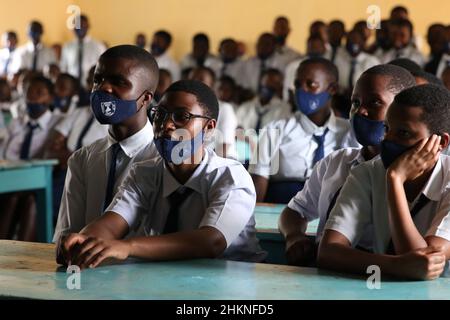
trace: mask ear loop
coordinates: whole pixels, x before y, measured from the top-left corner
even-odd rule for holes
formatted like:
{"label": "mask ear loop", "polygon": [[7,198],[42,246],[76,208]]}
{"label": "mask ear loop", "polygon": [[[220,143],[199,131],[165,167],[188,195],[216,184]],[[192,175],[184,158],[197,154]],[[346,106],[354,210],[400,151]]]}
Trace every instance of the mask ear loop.
{"label": "mask ear loop", "polygon": [[[153,93],[149,92],[151,91],[146,90],[144,91],[140,94],[136,100],[136,102],[147,92],[151,94],[153,100]],[[142,104],[141,107],[140,106],[136,113],[138,113],[144,106],[144,104]]]}

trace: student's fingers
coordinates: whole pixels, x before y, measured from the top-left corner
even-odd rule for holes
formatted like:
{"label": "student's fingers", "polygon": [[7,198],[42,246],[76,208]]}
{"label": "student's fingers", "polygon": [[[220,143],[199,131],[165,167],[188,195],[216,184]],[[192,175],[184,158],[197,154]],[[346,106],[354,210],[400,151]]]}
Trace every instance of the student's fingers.
{"label": "student's fingers", "polygon": [[91,265],[98,254],[105,249],[104,245],[100,243],[97,243],[96,245],[87,252],[81,258],[83,266],[87,268]]}
{"label": "student's fingers", "polygon": [[108,258],[108,251],[109,250],[105,249],[100,252],[92,259],[92,263],[89,264],[89,268],[95,268],[103,261],[107,258]]}
{"label": "student's fingers", "polygon": [[439,246],[428,246],[428,247],[421,249],[418,251],[426,254],[437,253],[443,253],[443,247]]}
{"label": "student's fingers", "polygon": [[73,255],[73,247],[77,244],[81,243],[87,238],[83,235],[73,233],[73,234],[68,235],[67,238],[64,239],[63,243],[63,247],[66,253],[66,260],[70,265]]}
{"label": "student's fingers", "polygon": [[83,255],[96,245],[98,243],[98,239],[94,238],[87,238],[83,243],[79,245],[74,248],[73,253],[73,262],[78,265],[82,263],[81,258],[82,260]]}
{"label": "student's fingers", "polygon": [[428,256],[429,257],[429,261],[434,264],[445,263],[446,259],[445,255],[441,253],[433,253]]}

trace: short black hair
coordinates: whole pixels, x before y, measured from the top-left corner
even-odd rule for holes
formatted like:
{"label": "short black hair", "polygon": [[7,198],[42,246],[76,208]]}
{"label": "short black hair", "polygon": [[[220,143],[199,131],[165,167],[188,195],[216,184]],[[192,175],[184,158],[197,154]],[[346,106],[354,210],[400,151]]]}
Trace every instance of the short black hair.
{"label": "short black hair", "polygon": [[279,69],[273,68],[269,68],[265,70],[264,70],[261,75],[261,79],[266,75],[273,75],[281,77],[283,80],[283,74]]}
{"label": "short black hair", "polygon": [[441,79],[430,73],[422,70],[413,70],[415,71],[411,71],[411,73],[414,77],[418,77],[423,79],[427,81],[428,83],[433,84],[439,86],[444,86],[444,84]]}
{"label": "short black hair", "polygon": [[29,28],[34,27],[34,28],[38,28],[40,33],[43,33],[44,31],[42,23],[38,22],[40,21],[34,20],[30,22]]}
{"label": "short black hair", "polygon": [[194,42],[201,41],[205,42],[209,44],[209,40],[208,36],[204,33],[196,33],[198,34],[194,35],[193,40]]}
{"label": "short black hair", "polygon": [[329,26],[332,25],[339,25],[339,27],[343,27],[341,28],[345,30],[345,25],[343,21],[341,20],[336,19],[334,20],[333,20],[329,22]]}
{"label": "short black hair", "polygon": [[100,56],[99,61],[103,59],[126,59],[135,61],[139,63],[139,65],[146,69],[146,73],[147,77],[143,82],[143,86],[149,89],[153,94],[155,91],[158,83],[159,75],[159,69],[156,61],[152,55],[147,51],[134,45],[118,45],[108,49]]}
{"label": "short black hair", "polygon": [[47,89],[50,95],[54,96],[54,85],[51,80],[41,75],[38,75],[31,78],[29,84],[28,88],[29,87],[33,84],[40,83],[44,84],[44,85]]}
{"label": "short black hair", "polygon": [[79,89],[80,83],[79,85],[79,80],[73,76],[67,73],[60,73],[57,78],[57,82],[60,78],[61,80],[65,79],[69,80],[72,86],[73,90],[77,92]]}
{"label": "short black hair", "polygon": [[17,38],[17,33],[14,31],[10,31],[12,30],[6,32],[7,39],[8,38],[15,38],[17,41],[18,36]]}
{"label": "short black hair", "polygon": [[393,19],[395,20],[390,20],[390,25],[396,27],[400,28],[405,27],[407,27],[410,31],[411,37],[413,33],[413,25],[410,20],[406,19]]}
{"label": "short black hair", "polygon": [[181,91],[195,95],[198,102],[200,106],[204,109],[205,113],[204,114],[212,119],[217,120],[218,115],[219,111],[219,105],[218,100],[213,90],[205,84],[199,81],[193,80],[180,80],[170,85],[165,94],[172,92],[177,92]]}
{"label": "short black hair", "polygon": [[408,13],[408,9],[406,7],[399,5],[394,7],[391,10],[391,15],[394,12],[398,11],[402,11],[406,13],[407,15]]}
{"label": "short black hair", "polygon": [[404,68],[410,72],[421,70],[423,69],[415,62],[410,59],[406,58],[399,58],[391,61],[387,64],[394,65]]}
{"label": "short black hair", "polygon": [[234,88],[237,86],[237,85],[234,79],[231,77],[227,75],[224,75],[219,78],[219,82],[227,84]]}
{"label": "short black hair", "polygon": [[236,41],[232,38],[223,38],[225,39],[221,40],[219,47],[221,47],[227,43],[236,43]]}
{"label": "short black hair", "polygon": [[319,64],[323,66],[331,79],[332,84],[333,83],[337,83],[339,78],[339,75],[338,70],[335,64],[333,64],[330,60],[320,57],[312,57],[314,58],[309,58],[301,62],[297,70],[297,73],[301,68],[305,68],[307,66],[314,64]]}
{"label": "short black hair", "polygon": [[435,134],[450,133],[450,91],[443,87],[430,84],[425,84],[423,85],[415,86],[402,91],[394,97],[394,103],[406,107],[420,107],[423,111],[421,119],[426,125],[431,134]]}
{"label": "short black hair", "polygon": [[172,42],[172,36],[168,31],[164,30],[159,30],[155,32],[154,36],[158,36],[164,39],[169,47]]}
{"label": "short black hair", "polygon": [[396,65],[390,64],[380,64],[382,65],[377,65],[366,70],[361,76],[366,75],[372,75],[385,76],[391,78],[387,86],[387,89],[394,94],[397,94],[405,89],[415,86],[416,84],[414,76],[407,70],[404,68]]}
{"label": "short black hair", "polygon": [[216,81],[216,77],[215,73],[211,68],[204,66],[198,66],[196,67],[191,69],[189,73],[196,71],[204,71],[208,73],[211,77],[214,83]]}

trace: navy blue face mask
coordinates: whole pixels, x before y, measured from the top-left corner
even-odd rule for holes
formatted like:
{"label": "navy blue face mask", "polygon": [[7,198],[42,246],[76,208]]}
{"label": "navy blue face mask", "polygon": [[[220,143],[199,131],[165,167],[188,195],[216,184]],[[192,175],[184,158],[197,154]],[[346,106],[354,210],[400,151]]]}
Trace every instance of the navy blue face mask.
{"label": "navy blue face mask", "polygon": [[262,86],[259,91],[259,96],[261,100],[265,101],[269,101],[273,98],[275,94],[275,90],[274,90],[271,88],[266,86]]}
{"label": "navy blue face mask", "polygon": [[381,147],[380,154],[383,164],[386,170],[399,156],[400,156],[405,152],[411,148],[413,147],[409,146],[406,146],[395,143],[387,140],[383,140],[381,143]]}
{"label": "navy blue face mask", "polygon": [[54,100],[53,105],[56,109],[61,109],[65,108],[69,106],[71,101],[71,97],[61,97],[55,96]]}
{"label": "navy blue face mask", "polygon": [[356,114],[350,119],[352,126],[356,138],[359,143],[364,146],[379,146],[384,137],[385,131],[384,121],[371,120],[358,114]]}
{"label": "navy blue face mask", "polygon": [[180,141],[162,137],[157,138],[153,139],[157,150],[163,159],[168,163],[173,163],[178,165],[196,153],[204,141],[204,134],[203,130],[193,138],[189,140],[184,140]]}
{"label": "navy blue face mask", "polygon": [[153,54],[157,56],[158,56],[164,53],[165,49],[160,46],[156,44],[151,44],[151,50],[152,54]]}
{"label": "navy blue face mask", "polygon": [[112,124],[112,125],[120,123],[133,116],[138,112],[137,105],[137,100],[146,92],[144,92],[135,100],[123,100],[116,97],[101,90],[97,90],[92,92],[90,97],[91,107],[93,111],[94,115],[99,123],[104,124]]}
{"label": "navy blue face mask", "polygon": [[31,29],[28,33],[28,35],[32,40],[36,42],[40,39],[41,33],[36,31],[31,31]]}
{"label": "navy blue face mask", "polygon": [[327,103],[330,98],[330,94],[326,91],[316,94],[310,93],[300,88],[295,91],[296,99],[296,103],[297,109],[307,116],[314,113],[326,106]]}
{"label": "navy blue face mask", "polygon": [[48,107],[46,104],[34,103],[27,103],[27,111],[31,118],[36,118],[42,113],[46,111]]}
{"label": "navy blue face mask", "polygon": [[346,50],[352,55],[357,55],[361,50],[359,45],[351,42],[347,42],[346,46]]}

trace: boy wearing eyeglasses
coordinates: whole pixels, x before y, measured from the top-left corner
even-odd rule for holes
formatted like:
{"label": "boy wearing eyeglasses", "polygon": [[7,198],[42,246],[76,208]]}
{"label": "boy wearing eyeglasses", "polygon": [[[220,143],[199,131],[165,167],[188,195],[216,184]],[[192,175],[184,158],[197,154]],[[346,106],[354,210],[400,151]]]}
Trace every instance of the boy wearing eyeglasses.
{"label": "boy wearing eyeglasses", "polygon": [[[96,120],[103,125],[109,125],[108,136],[83,147],[72,154],[68,161],[68,169],[53,241],[58,242],[68,234],[81,231],[85,226],[99,217],[104,213],[104,209],[108,206],[122,181],[134,163],[159,156],[153,141],[153,130],[147,115],[147,111],[157,86],[159,73],[157,64],[152,55],[145,50],[132,45],[122,45],[110,48],[102,54],[95,69],[91,99],[91,107]],[[58,257],[62,259],[61,255],[58,249]]]}
{"label": "boy wearing eyeglasses", "polygon": [[[132,257],[150,260],[167,260],[201,258],[219,258],[233,260],[261,262],[267,254],[261,250],[255,232],[255,221],[253,212],[256,199],[256,193],[250,176],[239,162],[219,157],[211,150],[204,147],[205,141],[212,135],[215,128],[218,114],[218,102],[213,90],[201,82],[190,80],[183,80],[174,83],[166,91],[159,106],[152,112],[154,131],[154,142],[161,157],[145,161],[134,165],[104,215],[78,233],[70,235],[62,241],[61,246],[65,263],[77,265],[82,268],[94,268],[107,258],[124,259]],[[142,220],[142,236],[123,239]]]}

